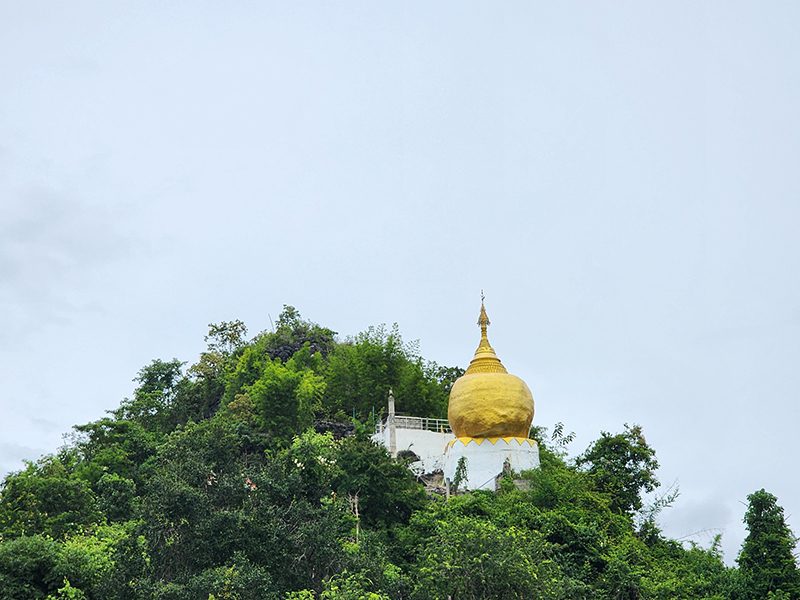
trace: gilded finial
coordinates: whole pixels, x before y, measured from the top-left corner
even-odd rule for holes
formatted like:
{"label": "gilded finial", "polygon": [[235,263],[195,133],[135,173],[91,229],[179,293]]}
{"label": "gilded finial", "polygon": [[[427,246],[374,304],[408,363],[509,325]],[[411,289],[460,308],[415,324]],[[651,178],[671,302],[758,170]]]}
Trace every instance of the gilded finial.
{"label": "gilded finial", "polygon": [[486,297],[481,289],[481,308],[479,316],[478,324],[481,329],[482,338],[485,338],[487,335],[487,328],[491,323],[486,312],[484,302]]}
{"label": "gilded finial", "polygon": [[466,372],[468,373],[481,372],[501,372],[505,373],[506,371],[496,354],[489,341],[487,331],[488,327],[491,323],[488,317],[485,307],[485,294],[481,289],[481,307],[478,322],[481,332],[481,337],[478,348],[476,350],[475,355]]}

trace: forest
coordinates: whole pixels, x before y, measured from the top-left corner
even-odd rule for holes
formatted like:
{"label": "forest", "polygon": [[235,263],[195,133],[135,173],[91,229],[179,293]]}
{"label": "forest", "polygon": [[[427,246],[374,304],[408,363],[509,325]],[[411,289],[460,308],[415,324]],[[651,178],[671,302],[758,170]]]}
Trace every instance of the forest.
{"label": "forest", "polygon": [[503,479],[497,492],[430,493],[405,465],[369,440],[392,387],[400,413],[446,418],[449,388],[464,371],[424,359],[415,343],[404,342],[397,327],[375,326],[349,338],[303,318],[295,308],[286,305],[273,328],[250,337],[242,321],[212,324],[196,363],[155,359],[136,374],[134,392],[100,420],[75,426],[62,448],[7,475],[0,488],[0,599],[204,600],[425,599],[784,599],[800,598],[800,579],[794,554],[795,540],[776,497],[763,489],[749,494],[743,517],[748,533],[733,567],[724,563],[718,538],[707,547],[670,539],[659,529],[658,516],[676,500],[676,490],[659,488],[656,454],[639,426],[621,424],[618,432],[603,432],[583,451],[571,457],[566,448],[572,437],[563,425],[531,431],[540,444],[542,468]]}

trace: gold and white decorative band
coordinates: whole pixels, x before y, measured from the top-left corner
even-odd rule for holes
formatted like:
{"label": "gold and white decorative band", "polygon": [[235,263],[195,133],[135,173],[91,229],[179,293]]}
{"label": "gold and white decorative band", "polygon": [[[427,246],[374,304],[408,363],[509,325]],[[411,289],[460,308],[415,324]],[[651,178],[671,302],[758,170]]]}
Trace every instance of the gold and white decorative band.
{"label": "gold and white decorative band", "polygon": [[511,445],[513,441],[519,446],[525,446],[536,447],[537,443],[535,440],[528,438],[508,436],[510,437],[491,437],[485,438],[459,437],[447,443],[447,448],[451,448],[457,444],[465,446],[473,443],[479,446],[487,442],[494,445],[501,441],[505,442],[507,445]]}

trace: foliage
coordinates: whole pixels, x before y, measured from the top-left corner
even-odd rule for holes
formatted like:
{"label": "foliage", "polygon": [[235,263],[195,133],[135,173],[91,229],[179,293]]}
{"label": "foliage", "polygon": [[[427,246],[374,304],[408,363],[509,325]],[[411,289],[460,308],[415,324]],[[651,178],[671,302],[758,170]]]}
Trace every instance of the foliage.
{"label": "foliage", "polygon": [[739,596],[746,599],[766,598],[768,594],[784,594],[792,598],[800,597],[800,576],[793,553],[796,538],[786,524],[782,508],[777,503],[777,497],[762,489],[748,495],[748,506],[744,519],[749,533],[744,541],[737,561],[740,567],[741,582],[742,588]]}
{"label": "foliage", "polygon": [[157,449],[158,439],[154,433],[148,431],[138,422],[120,418],[105,418],[97,421],[74,427],[72,452],[73,468],[75,475],[95,486],[105,474],[114,474],[140,484],[143,479],[142,471]]}
{"label": "foliage", "polygon": [[336,575],[326,582],[324,589],[320,595],[320,600],[391,600],[390,597],[382,593],[371,591],[373,584],[363,573],[350,573],[346,570],[341,573]]}
{"label": "foliage", "polygon": [[177,424],[177,410],[180,396],[185,394],[189,382],[182,374],[182,363],[176,359],[165,361],[157,359],[140,370],[134,381],[139,383],[132,399],[126,399],[114,414],[119,419],[132,421],[141,425],[145,430],[158,433],[166,433]]}
{"label": "foliage", "polygon": [[285,305],[277,320],[275,330],[270,333],[261,333],[261,339],[268,354],[271,359],[279,359],[284,362],[289,361],[302,347],[307,347],[312,354],[319,353],[325,358],[336,347],[335,332],[329,329],[302,319],[300,313],[293,306]]}
{"label": "foliage", "polygon": [[608,494],[612,500],[611,509],[617,512],[630,514],[642,508],[642,492],[652,492],[659,484],[655,476],[658,465],[655,456],[655,452],[646,442],[639,425],[630,426],[626,424],[624,432],[614,435],[602,431],[600,438],[576,460],[577,465],[584,467],[587,473],[593,478],[598,489]]}
{"label": "foliage", "polygon": [[[541,468],[505,479],[498,493],[478,492],[455,494],[449,500],[427,493],[406,466],[370,440],[372,418],[383,413],[389,388],[393,388],[399,412],[444,418],[449,390],[464,370],[423,360],[415,344],[404,342],[397,328],[373,327],[341,342],[332,330],[303,319],[295,308],[285,305],[273,328],[247,341],[245,324],[235,320],[211,325],[197,363],[187,366],[179,360],[155,360],[138,371],[132,396],[106,417],[77,427],[64,449],[6,476],[0,488],[0,598],[75,600],[423,599],[518,598],[567,599],[799,597],[792,553],[794,540],[773,497],[763,491],[752,494],[746,519],[751,532],[739,558],[740,570],[724,567],[718,541],[710,548],[686,547],[661,535],[655,516],[675,499],[669,491],[643,510],[643,494],[657,487],[655,454],[636,425],[614,435],[605,433],[572,463],[567,452],[575,437],[558,423],[550,436],[540,427],[531,432],[540,442]],[[315,432],[317,421],[334,422],[339,436]]]}
{"label": "foliage", "polygon": [[467,599],[500,598],[559,598],[558,592],[549,585],[556,569],[546,555],[544,542],[541,537],[511,526],[501,528],[487,520],[465,516],[438,521],[434,527],[434,534],[423,547],[422,556],[418,566],[418,583],[415,589],[415,597],[424,598],[431,596],[445,598],[449,596]]}
{"label": "foliage", "polygon": [[86,481],[72,477],[60,457],[48,456],[35,463],[29,463],[23,471],[7,476],[0,494],[0,532],[5,536],[13,536],[41,534],[58,539],[96,523],[102,518],[95,495]]}
{"label": "foliage", "polygon": [[32,599],[44,598],[50,591],[55,592],[60,581],[57,570],[60,552],[60,545],[51,538],[38,534],[9,539],[0,544],[0,587],[7,598]]}
{"label": "foliage", "polygon": [[402,464],[391,460],[386,449],[373,443],[364,435],[342,439],[337,460],[339,475],[335,482],[335,488],[340,495],[357,494],[360,499],[360,515],[365,525],[375,528],[389,528],[396,524],[407,522],[413,512],[425,505],[425,495],[420,485],[416,483],[409,470]]}
{"label": "foliage", "polygon": [[339,414],[352,415],[360,419],[366,419],[374,412],[382,413],[390,387],[395,391],[398,412],[436,417],[445,417],[447,408],[447,395],[452,384],[451,378],[457,371],[444,369],[433,363],[425,363],[417,353],[416,345],[404,343],[396,325],[388,332],[385,327],[373,327],[342,344],[337,345],[329,357],[325,376],[328,383],[325,396],[325,403],[331,415]]}
{"label": "foliage", "polygon": [[467,470],[467,458],[463,456],[459,458],[457,463],[451,487],[451,493],[457,493],[461,485],[465,481]]}

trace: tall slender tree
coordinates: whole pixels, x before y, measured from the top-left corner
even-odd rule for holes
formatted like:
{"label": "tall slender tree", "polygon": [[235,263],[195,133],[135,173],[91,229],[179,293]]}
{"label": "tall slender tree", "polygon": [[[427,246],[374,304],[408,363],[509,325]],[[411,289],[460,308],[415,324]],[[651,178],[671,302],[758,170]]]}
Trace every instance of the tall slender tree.
{"label": "tall slender tree", "polygon": [[800,577],[793,552],[797,539],[785,522],[783,510],[777,503],[777,497],[762,489],[747,496],[749,504],[744,519],[749,532],[744,542],[737,561],[740,567],[742,582],[743,599],[759,599],[767,598],[770,592],[792,598],[800,598]]}

